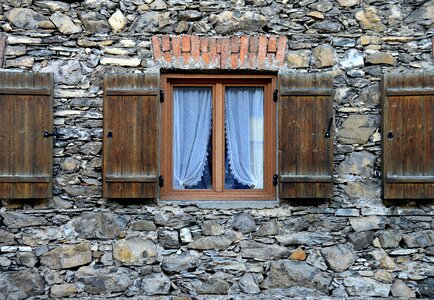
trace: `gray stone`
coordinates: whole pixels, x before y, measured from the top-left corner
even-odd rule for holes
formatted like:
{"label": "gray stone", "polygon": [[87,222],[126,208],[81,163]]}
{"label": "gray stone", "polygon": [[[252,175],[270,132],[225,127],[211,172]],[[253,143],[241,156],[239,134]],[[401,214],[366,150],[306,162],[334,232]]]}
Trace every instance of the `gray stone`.
{"label": "gray stone", "polygon": [[381,197],[381,184],[379,180],[364,180],[360,181],[350,181],[343,185],[342,187],[348,196],[352,199],[377,199]]}
{"label": "gray stone", "polygon": [[85,77],[82,74],[82,70],[80,62],[76,60],[57,60],[53,61],[50,61],[47,67],[42,68],[40,71],[46,73],[54,73],[54,79],[55,83],[61,84],[72,85],[76,85],[83,81]]}
{"label": "gray stone", "polygon": [[246,263],[237,258],[214,257],[211,257],[211,260],[202,264],[200,267],[204,267],[207,271],[212,272],[216,272],[220,271],[227,272],[235,272],[237,273],[242,272],[246,272],[248,268],[247,269]]}
{"label": "gray stone", "polygon": [[190,271],[194,270],[196,268],[199,261],[199,256],[186,253],[187,254],[175,254],[168,256],[164,256],[161,267],[166,273],[170,274],[183,272]]}
{"label": "gray stone", "polygon": [[316,67],[320,68],[332,66],[336,64],[336,51],[332,46],[325,44],[323,44],[313,49],[313,55]]}
{"label": "gray stone", "polygon": [[111,28],[114,33],[118,33],[123,31],[127,24],[127,20],[126,18],[120,10],[116,10],[116,11],[108,20],[109,25],[110,23]]}
{"label": "gray stone", "polygon": [[431,0],[426,2],[419,8],[412,11],[405,20],[405,23],[409,24],[416,23],[423,25],[429,26],[433,26],[432,25],[434,21],[434,12],[432,8],[433,8],[434,4],[434,0]]}
{"label": "gray stone", "polygon": [[0,230],[0,246],[9,245],[11,245],[15,244],[14,234],[11,233],[5,230],[1,229]]}
{"label": "gray stone", "polygon": [[198,11],[194,10],[187,10],[183,11],[180,11],[178,15],[178,19],[180,20],[189,21],[198,21],[201,19],[202,15],[202,13]]}
{"label": "gray stone", "polygon": [[92,261],[92,254],[89,241],[84,241],[79,244],[73,245],[66,245],[57,247],[45,254],[40,257],[40,263],[45,266],[55,269],[64,269],[73,268],[79,266],[86,265]]}
{"label": "gray stone", "polygon": [[262,282],[261,287],[266,289],[273,288],[285,288],[298,286],[316,289],[324,293],[328,293],[329,286],[331,282],[332,278],[330,274],[323,272],[319,269],[304,262],[300,261],[279,260],[271,263],[270,270],[267,275],[266,279]]}
{"label": "gray stone", "polygon": [[37,264],[38,260],[36,256],[32,253],[27,253],[23,252],[25,253],[18,253],[16,257],[17,257],[17,261],[20,265],[32,268]]}
{"label": "gray stone", "polygon": [[42,39],[40,38],[35,38],[23,36],[19,36],[15,35],[16,36],[8,36],[8,40],[7,38],[8,45],[14,45],[18,44],[25,45],[37,45],[42,43]]}
{"label": "gray stone", "polygon": [[167,5],[165,1],[163,0],[156,0],[152,2],[150,7],[152,8],[150,9],[157,10],[166,10],[168,6]]}
{"label": "gray stone", "polygon": [[[247,294],[259,294],[261,291],[258,285],[258,281],[257,276],[255,276],[251,274],[244,274],[239,280],[239,287],[241,291]],[[262,277],[262,275],[259,276]]]}
{"label": "gray stone", "polygon": [[315,252],[313,252],[307,257],[306,261],[308,264],[318,268],[323,271],[326,271],[327,269],[327,265],[323,257],[319,254]]}
{"label": "gray stone", "polygon": [[394,261],[384,250],[380,248],[380,249],[369,252],[369,255],[375,260],[375,264],[379,266],[382,269],[393,270],[397,267]]}
{"label": "gray stone", "polygon": [[154,224],[163,226],[167,228],[179,229],[193,225],[196,221],[194,217],[192,215],[185,213],[180,213],[176,214],[172,213],[167,213],[163,214],[156,214],[154,218]]}
{"label": "gray stone", "polygon": [[416,296],[416,293],[410,288],[401,280],[400,279],[396,279],[391,287],[391,292],[394,297],[413,298],[417,297]]}
{"label": "gray stone", "polygon": [[204,250],[221,249],[225,249],[230,245],[231,245],[233,241],[227,237],[225,236],[204,236],[194,241],[187,245],[188,248],[193,249]]}
{"label": "gray stone", "polygon": [[342,272],[346,270],[354,264],[357,258],[357,256],[351,244],[339,244],[329,247],[325,247],[321,249],[321,253],[325,259],[327,264],[330,268],[336,272]]}
{"label": "gray stone", "polygon": [[232,11],[228,10],[222,12],[216,16],[214,27],[214,30],[219,34],[225,35],[241,31],[243,32],[256,31],[267,25],[268,19],[264,16],[260,14],[250,11]]}
{"label": "gray stone", "polygon": [[366,231],[373,230],[384,229],[385,225],[385,221],[384,217],[378,216],[368,216],[366,217],[356,217],[350,218],[350,221],[351,225],[356,232]]}
{"label": "gray stone", "polygon": [[274,244],[265,244],[253,241],[241,241],[240,244],[241,250],[240,255],[245,258],[251,258],[265,260],[284,258],[287,258],[291,252],[289,248],[281,246]]}
{"label": "gray stone", "polygon": [[279,230],[279,226],[276,220],[273,220],[263,224],[254,234],[256,236],[273,236],[278,234]]}
{"label": "gray stone", "polygon": [[111,239],[115,238],[119,235],[121,231],[125,229],[128,221],[130,217],[116,215],[111,212],[102,212],[98,213],[90,212],[85,212],[79,217],[72,219],[72,225],[74,229],[80,237],[88,239],[90,238],[107,239]]}
{"label": "gray stone", "polygon": [[201,294],[222,295],[226,295],[228,292],[230,287],[229,283],[225,280],[216,276],[209,276],[209,277],[201,279],[202,280],[193,280],[192,283],[197,292],[197,293]]}
{"label": "gray stone", "polygon": [[142,281],[142,288],[147,295],[165,295],[169,294],[169,292],[171,284],[169,277],[162,273],[155,273],[144,277]]}
{"label": "gray stone", "polygon": [[181,243],[186,244],[187,244],[193,241],[192,233],[191,232],[190,228],[182,228],[179,233],[179,237],[181,241]]}
{"label": "gray stone", "polygon": [[79,151],[84,154],[89,155],[97,155],[102,149],[102,143],[100,142],[90,142],[88,143],[87,143],[82,146],[81,147]]}
{"label": "gray stone", "polygon": [[373,231],[364,231],[360,232],[348,233],[348,238],[349,242],[353,244],[355,250],[358,251],[365,249],[372,245],[372,244],[375,234]]}
{"label": "gray stone", "polygon": [[33,29],[40,28],[49,29],[56,28],[53,24],[49,19],[42,15],[30,9],[26,8],[14,8],[5,14],[7,19],[17,27],[28,30]]}
{"label": "gray stone", "polygon": [[239,213],[241,214],[237,214],[232,217],[230,223],[232,228],[243,233],[248,233],[254,231],[256,228],[256,223],[254,217],[249,213]]}
{"label": "gray stone", "polygon": [[287,245],[307,245],[309,246],[321,244],[327,242],[329,242],[333,240],[332,236],[327,232],[294,232],[286,234],[282,235],[279,235],[275,237],[280,244]]}
{"label": "gray stone", "polygon": [[0,3],[1,3],[15,7],[23,7],[32,5],[33,1],[34,0],[1,0]]}
{"label": "gray stone", "polygon": [[360,0],[337,0],[340,5],[344,7],[350,7],[355,6],[359,4]]}
{"label": "gray stone", "polygon": [[12,262],[11,260],[5,257],[1,257],[0,255],[0,269],[7,269],[11,266]]}
{"label": "gray stone", "polygon": [[378,84],[374,84],[362,89],[360,94],[359,99],[361,105],[374,106],[379,105],[380,103],[380,85]]}
{"label": "gray stone", "polygon": [[350,115],[342,124],[338,132],[337,140],[343,144],[365,144],[369,139],[369,138],[379,126],[379,120],[378,116],[372,115]]}
{"label": "gray stone", "polygon": [[381,18],[379,17],[378,12],[376,8],[372,6],[367,6],[369,7],[365,7],[362,11],[358,11],[355,15],[355,17],[359,23],[361,28],[364,29],[376,31],[380,32],[386,30],[386,26],[381,22]]}
{"label": "gray stone", "polygon": [[[197,21],[199,22],[194,22],[192,26],[193,31],[197,33],[205,33],[209,32],[212,28],[209,24],[203,21]],[[188,30],[188,23],[186,27],[186,30]],[[179,24],[180,25],[182,22],[179,23]]]}
{"label": "gray stone", "polygon": [[286,63],[289,68],[305,68],[309,66],[310,60],[311,52],[307,50],[302,50],[298,51],[287,51],[286,54]]}
{"label": "gray stone", "polygon": [[434,299],[434,277],[430,277],[418,284],[419,291],[423,297],[427,297],[429,299]]}
{"label": "gray stone", "polygon": [[156,262],[157,254],[157,250],[155,245],[152,241],[148,240],[138,239],[131,239],[127,240],[123,239],[116,242],[113,247],[113,257],[120,262],[125,265],[135,265],[152,264]]}
{"label": "gray stone", "polygon": [[53,285],[50,290],[50,297],[55,298],[66,298],[73,295],[78,293],[78,289],[77,288],[74,284],[68,283],[64,284]]}
{"label": "gray stone", "polygon": [[400,242],[402,238],[402,234],[397,230],[384,230],[378,237],[382,247],[385,248],[394,248],[398,247]]}
{"label": "gray stone", "polygon": [[348,70],[356,68],[359,68],[364,66],[364,61],[363,52],[360,51],[355,49],[350,49],[345,52],[343,57],[340,61],[339,64],[343,69]]}
{"label": "gray stone", "polygon": [[404,243],[407,247],[413,248],[424,247],[434,246],[434,230],[427,230],[423,231],[415,232],[403,235],[403,239]]}
{"label": "gray stone", "polygon": [[35,61],[33,57],[26,56],[24,57],[20,57],[15,59],[7,60],[6,63],[6,67],[11,68],[30,68],[34,65],[34,61]]}
{"label": "gray stone", "polygon": [[137,57],[102,57],[99,62],[103,65],[113,65],[118,66],[135,67],[139,66],[141,62],[141,59]]}
{"label": "gray stone", "polygon": [[319,30],[318,31],[318,32],[323,33],[336,33],[342,31],[343,27],[341,23],[336,22],[324,21],[319,21],[321,22],[316,22],[310,27],[313,29]]}
{"label": "gray stone", "polygon": [[25,299],[31,297],[35,297],[44,293],[44,280],[39,274],[38,270],[34,268],[30,269],[22,270],[11,272],[3,272],[0,277],[0,299]]}
{"label": "gray stone", "polygon": [[322,12],[326,12],[332,9],[333,8],[333,4],[329,1],[323,0],[319,0],[319,1],[312,3],[314,4],[309,5],[309,8]]}
{"label": "gray stone", "polygon": [[130,28],[130,31],[135,32],[157,32],[159,28],[159,18],[160,14],[158,12],[150,11],[148,12],[147,12],[135,19]]}
{"label": "gray stone", "polygon": [[374,170],[374,164],[376,157],[375,155],[367,151],[360,151],[358,152],[354,152],[349,155],[344,161],[339,164],[336,170],[338,174],[351,174],[366,177],[372,177]]}
{"label": "gray stone", "polygon": [[127,268],[106,267],[97,269],[92,267],[85,266],[80,268],[75,274],[77,281],[84,283],[84,292],[91,294],[101,294],[105,295],[107,294],[126,291],[128,287],[132,284],[131,273]]}
{"label": "gray stone", "polygon": [[105,33],[109,32],[111,28],[110,27],[108,22],[105,16],[103,16],[103,15],[93,11],[89,11],[88,13],[82,14],[79,15],[82,22],[84,26],[86,31],[92,33]]}
{"label": "gray stone", "polygon": [[68,12],[70,9],[70,5],[66,3],[64,3],[60,1],[54,1],[49,0],[45,1],[38,1],[34,4],[40,7],[49,9],[51,11],[56,12],[60,11],[64,12]]}
{"label": "gray stone", "polygon": [[137,220],[132,223],[130,228],[132,229],[130,230],[141,231],[155,231],[157,228],[154,223],[153,221],[145,220]]}
{"label": "gray stone", "polygon": [[388,297],[390,290],[390,284],[381,283],[373,279],[365,277],[355,276],[351,276],[353,277],[348,277],[344,279],[344,283],[346,290],[350,296],[356,296],[362,295],[365,297]]}
{"label": "gray stone", "polygon": [[381,52],[375,51],[366,51],[366,56],[365,60],[367,64],[382,64],[394,66],[397,64],[397,58],[395,58],[392,54],[388,53]]}
{"label": "gray stone", "polygon": [[2,219],[3,217],[3,222],[8,228],[17,229],[25,227],[39,226],[43,225],[47,225],[48,223],[46,219],[42,217],[38,217],[30,215],[17,212],[6,212],[1,214]]}
{"label": "gray stone", "polygon": [[70,17],[64,14],[57,12],[53,14],[52,14],[50,18],[50,19],[62,34],[73,34],[82,32],[82,29],[74,23]]}
{"label": "gray stone", "polygon": [[209,220],[205,221],[201,224],[202,233],[205,235],[215,236],[220,235],[224,233],[224,228],[218,223],[214,221],[207,221]]}
{"label": "gray stone", "polygon": [[170,230],[160,229],[159,228],[158,233],[159,242],[163,247],[168,248],[179,248],[180,244],[179,235],[178,231],[174,230]]}

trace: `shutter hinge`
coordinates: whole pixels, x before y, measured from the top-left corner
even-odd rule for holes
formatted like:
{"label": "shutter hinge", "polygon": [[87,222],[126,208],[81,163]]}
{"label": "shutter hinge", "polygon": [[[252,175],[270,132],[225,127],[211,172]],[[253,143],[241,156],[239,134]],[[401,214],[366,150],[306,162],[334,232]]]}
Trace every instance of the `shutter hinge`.
{"label": "shutter hinge", "polygon": [[160,90],[160,103],[163,103],[164,101],[164,91],[162,90]]}
{"label": "shutter hinge", "polygon": [[273,101],[276,102],[278,101],[278,91],[276,88],[273,92]]}
{"label": "shutter hinge", "polygon": [[274,174],[273,177],[273,186],[277,186],[278,184],[278,180],[279,176],[276,174]]}
{"label": "shutter hinge", "polygon": [[163,187],[164,185],[164,176],[162,175],[160,175],[158,179],[159,183],[159,187]]}

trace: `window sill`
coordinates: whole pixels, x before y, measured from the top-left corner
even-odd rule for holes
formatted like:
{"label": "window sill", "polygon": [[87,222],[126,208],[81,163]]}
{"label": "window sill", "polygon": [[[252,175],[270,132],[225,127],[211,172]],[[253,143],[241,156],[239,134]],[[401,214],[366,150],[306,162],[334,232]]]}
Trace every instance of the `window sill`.
{"label": "window sill", "polygon": [[158,200],[158,205],[179,205],[184,206],[193,205],[205,209],[228,209],[251,208],[259,209],[266,208],[274,208],[279,206],[279,200],[196,200],[192,201],[180,200]]}

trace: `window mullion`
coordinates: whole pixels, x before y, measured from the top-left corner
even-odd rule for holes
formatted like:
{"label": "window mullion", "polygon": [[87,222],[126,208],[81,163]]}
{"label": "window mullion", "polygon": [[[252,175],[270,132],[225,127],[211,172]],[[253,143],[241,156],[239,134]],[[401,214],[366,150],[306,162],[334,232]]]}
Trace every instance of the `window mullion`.
{"label": "window mullion", "polygon": [[215,91],[213,99],[213,123],[214,127],[213,142],[213,174],[214,186],[216,192],[223,192],[224,188],[224,149],[225,145],[224,130],[224,103],[223,86],[221,83],[217,83],[215,87]]}

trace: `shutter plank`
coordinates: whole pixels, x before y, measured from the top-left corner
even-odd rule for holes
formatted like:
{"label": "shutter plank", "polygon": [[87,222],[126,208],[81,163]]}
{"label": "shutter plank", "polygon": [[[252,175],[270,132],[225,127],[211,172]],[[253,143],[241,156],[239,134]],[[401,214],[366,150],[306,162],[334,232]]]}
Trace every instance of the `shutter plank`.
{"label": "shutter plank", "polygon": [[332,178],[333,158],[333,130],[330,138],[325,138],[325,134],[329,121],[333,114],[332,109],[331,94],[333,83],[333,77],[327,74],[320,75],[316,74],[282,74],[279,78],[279,89],[280,93],[279,108],[279,173],[280,177],[279,194],[280,198],[328,198],[332,196],[333,180],[322,180],[326,178]]}
{"label": "shutter plank", "polygon": [[[103,159],[104,165],[103,190],[105,198],[155,198],[157,194],[157,135],[157,98],[159,89],[158,74],[139,75],[134,73],[129,75],[110,75],[105,78],[104,119],[104,152]],[[113,134],[113,138],[109,139],[107,135],[110,130]]]}
{"label": "shutter plank", "polygon": [[[427,177],[434,178],[434,160],[434,101],[433,97],[426,96],[423,98],[424,110],[424,129],[425,127],[424,144],[423,142],[424,148],[423,152],[424,154],[424,165],[423,175]],[[424,197],[430,199],[434,199],[434,179],[431,183],[427,183],[424,187]]]}
{"label": "shutter plank", "polygon": [[[9,96],[5,95],[0,95],[0,107],[3,109],[0,109],[0,147],[1,151],[0,160],[0,175],[11,175],[11,163],[13,162],[13,158],[12,139],[13,135],[10,130],[13,126],[12,127],[13,118],[12,120],[13,105],[13,101],[10,101]],[[2,183],[0,186],[0,198],[12,198],[12,183]]]}

